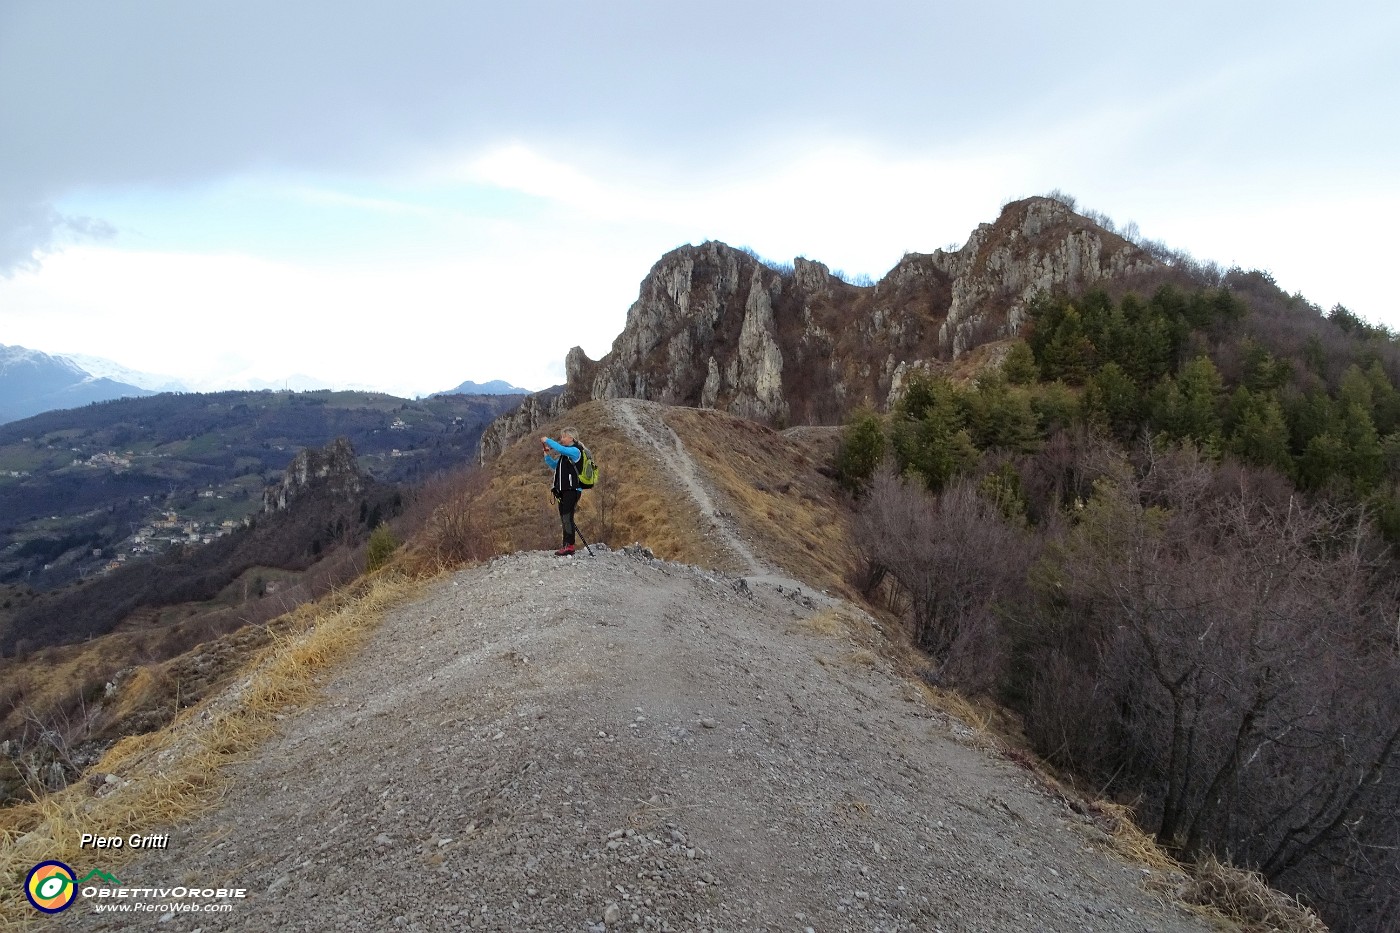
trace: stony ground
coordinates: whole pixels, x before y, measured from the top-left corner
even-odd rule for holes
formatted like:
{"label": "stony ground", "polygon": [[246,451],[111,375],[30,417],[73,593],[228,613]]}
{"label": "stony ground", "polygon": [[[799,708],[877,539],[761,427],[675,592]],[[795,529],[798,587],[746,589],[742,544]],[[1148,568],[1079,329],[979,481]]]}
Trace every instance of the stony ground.
{"label": "stony ground", "polygon": [[654,560],[643,551],[603,552],[564,560],[541,552],[514,554],[439,581],[421,601],[393,612],[361,656],[338,671],[319,704],[288,717],[283,734],[236,770],[221,806],[173,833],[168,847],[123,866],[127,885],[245,886],[250,896],[229,914],[95,915],[85,901],[63,919],[82,929],[248,930],[754,931],[1201,931],[1208,925],[1147,892],[1148,872],[1107,852],[1102,833],[1044,791],[1029,773],[980,747],[965,726],[935,711],[870,648],[881,638],[869,619],[848,608],[828,609],[793,589]]}

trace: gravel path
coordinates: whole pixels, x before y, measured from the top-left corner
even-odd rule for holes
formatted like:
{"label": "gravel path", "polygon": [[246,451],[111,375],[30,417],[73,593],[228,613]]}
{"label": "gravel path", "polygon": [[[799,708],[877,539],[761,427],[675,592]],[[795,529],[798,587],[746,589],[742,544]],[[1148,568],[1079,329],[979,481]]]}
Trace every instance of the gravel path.
{"label": "gravel path", "polygon": [[1102,833],[1043,792],[1028,773],[974,745],[965,727],[930,708],[866,646],[881,638],[867,617],[845,608],[849,627],[832,624],[836,613],[794,593],[632,553],[602,550],[594,557],[520,553],[442,579],[420,601],[393,611],[360,656],[339,670],[317,705],[288,716],[283,733],[235,771],[222,805],[172,833],[168,847],[122,866],[127,885],[244,886],[250,895],[225,914],[95,915],[86,901],[64,916],[65,926],[96,930],[275,930],[722,931],[1204,931],[1210,926],[1146,893],[1146,872],[1104,851]]}

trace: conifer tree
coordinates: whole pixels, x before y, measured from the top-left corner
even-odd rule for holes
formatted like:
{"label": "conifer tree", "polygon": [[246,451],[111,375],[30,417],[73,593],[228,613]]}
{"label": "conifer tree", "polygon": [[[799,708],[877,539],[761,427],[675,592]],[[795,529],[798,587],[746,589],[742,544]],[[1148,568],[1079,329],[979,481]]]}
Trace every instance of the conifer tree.
{"label": "conifer tree", "polygon": [[1376,429],[1380,434],[1387,435],[1400,430],[1400,393],[1392,383],[1379,360],[1373,360],[1364,372],[1372,390],[1372,414]]}
{"label": "conifer tree", "polygon": [[1282,411],[1277,401],[1268,395],[1251,392],[1248,388],[1240,386],[1231,398],[1227,421],[1227,450],[1246,462],[1258,465],[1271,467],[1288,476],[1294,475],[1294,466],[1289,449],[1289,435]]}
{"label": "conifer tree", "polygon": [[1023,341],[1017,341],[1009,349],[1001,370],[1006,381],[1014,385],[1028,385],[1034,383],[1038,374],[1038,370],[1033,352],[1028,344]]}
{"label": "conifer tree", "polygon": [[1072,385],[1083,385],[1092,374],[1097,354],[1097,349],[1085,331],[1084,322],[1079,312],[1071,306],[1065,308],[1041,356],[1041,370],[1043,378],[1050,380],[1060,379]]}
{"label": "conifer tree", "polygon": [[976,391],[965,395],[966,422],[971,438],[979,449],[995,448],[1019,452],[1030,452],[1038,447],[1039,435],[1036,416],[1031,408],[1028,395],[1024,390],[1012,389],[999,374],[986,374],[978,379]]}
{"label": "conifer tree", "polygon": [[1353,403],[1347,405],[1343,415],[1343,429],[1342,440],[1345,446],[1344,471],[1358,493],[1366,493],[1378,484],[1384,474],[1384,458],[1380,439],[1368,411],[1359,404]]}
{"label": "conifer tree", "polygon": [[886,454],[887,443],[882,422],[873,412],[863,412],[855,417],[844,430],[835,465],[841,485],[852,493],[860,492],[869,481]]}
{"label": "conifer tree", "polygon": [[1207,357],[1198,357],[1184,366],[1179,380],[1183,399],[1181,437],[1191,439],[1203,448],[1218,449],[1221,438],[1222,422],[1219,411],[1223,381],[1213,362]]}
{"label": "conifer tree", "polygon": [[1086,386],[1082,402],[1086,417],[1091,422],[1110,431],[1121,439],[1128,439],[1135,434],[1141,418],[1141,399],[1137,387],[1118,364],[1110,362],[1099,368]]}

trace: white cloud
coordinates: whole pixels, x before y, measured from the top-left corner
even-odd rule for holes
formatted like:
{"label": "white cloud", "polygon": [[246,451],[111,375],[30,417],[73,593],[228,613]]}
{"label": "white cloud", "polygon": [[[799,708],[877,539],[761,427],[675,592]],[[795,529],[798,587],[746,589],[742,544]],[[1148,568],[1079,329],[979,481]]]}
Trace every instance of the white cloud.
{"label": "white cloud", "polygon": [[[597,290],[594,256],[556,259],[554,274],[544,281],[527,255],[493,255],[420,265],[408,263],[362,266],[295,266],[237,255],[194,255],[130,252],[84,246],[50,257],[39,272],[25,272],[0,285],[0,303],[27,309],[7,322],[7,338],[18,344],[105,356],[134,368],[165,371],[210,388],[252,380],[276,381],[301,372],[340,385],[370,385],[405,396],[445,389],[469,378],[502,378],[540,388],[552,378],[551,360],[561,356],[580,329],[571,318],[573,290]],[[92,307],[107,309],[95,318]]]}
{"label": "white cloud", "polygon": [[1248,202],[1165,212],[1153,222],[1160,232],[1149,234],[1187,249],[1199,258],[1272,272],[1279,286],[1290,293],[1299,293],[1326,311],[1339,302],[1371,321],[1384,322],[1400,330],[1400,304],[1393,298],[1390,220],[1400,212],[1400,192],[1379,191],[1365,197],[1300,195],[1266,202]]}
{"label": "white cloud", "polygon": [[281,189],[287,196],[309,204],[351,208],[357,210],[393,215],[433,216],[435,212],[433,208],[413,202],[382,197],[373,197],[343,191],[330,187],[305,184],[287,186]]}
{"label": "white cloud", "polygon": [[591,173],[517,143],[494,150],[466,162],[461,177],[538,197],[598,224],[647,226],[687,232],[687,239],[711,237],[753,247],[774,259],[789,259],[798,254],[878,276],[909,250],[930,250],[964,238],[978,221],[989,220],[1027,170],[1022,157],[987,153],[913,158],[883,154],[874,147],[851,143],[822,143],[784,160],[776,156],[759,159],[764,170],[746,168],[729,176],[681,177],[657,181],[653,170],[640,182],[627,172]]}

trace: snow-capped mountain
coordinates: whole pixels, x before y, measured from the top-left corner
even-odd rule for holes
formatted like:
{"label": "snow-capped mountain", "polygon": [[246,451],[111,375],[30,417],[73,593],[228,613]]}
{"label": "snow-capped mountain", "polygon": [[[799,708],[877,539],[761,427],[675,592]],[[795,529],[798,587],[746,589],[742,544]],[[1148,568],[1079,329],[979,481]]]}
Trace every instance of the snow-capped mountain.
{"label": "snow-capped mountain", "polygon": [[109,359],[85,354],[66,353],[54,358],[68,360],[94,378],[102,378],[156,392],[178,392],[193,391],[189,385],[170,375],[150,373],[131,369]]}
{"label": "snow-capped mountain", "polygon": [[156,394],[149,390],[109,378],[92,375],[71,360],[23,347],[0,344],[0,423],[22,419],[48,410],[77,407],[93,402],[117,398]]}

